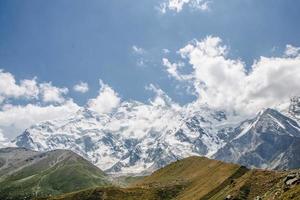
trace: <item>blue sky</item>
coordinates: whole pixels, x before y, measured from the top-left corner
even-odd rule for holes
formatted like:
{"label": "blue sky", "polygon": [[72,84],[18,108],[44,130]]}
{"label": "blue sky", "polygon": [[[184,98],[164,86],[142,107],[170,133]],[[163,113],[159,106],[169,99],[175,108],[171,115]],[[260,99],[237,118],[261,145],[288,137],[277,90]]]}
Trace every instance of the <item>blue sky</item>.
{"label": "blue sky", "polygon": [[[122,101],[135,100],[145,103],[163,93],[182,106],[196,101],[220,108],[237,110],[248,114],[249,110],[253,113],[262,108],[280,103],[300,91],[300,47],[300,1],[290,0],[188,0],[185,4],[175,0],[48,0],[0,0],[0,143],[2,132],[5,137],[12,138],[30,125],[45,120],[53,119],[65,113],[73,113],[82,106],[87,105],[99,112],[108,112]],[[81,82],[85,83],[80,85],[76,92],[73,88]]]}
{"label": "blue sky", "polygon": [[[149,0],[145,1],[137,0],[92,0],[88,1],[80,0],[53,0],[49,1],[29,0],[25,1],[11,0],[0,0],[0,65],[2,69],[15,75],[17,79],[31,78],[37,76],[39,81],[50,81],[57,86],[71,87],[80,80],[88,83],[90,87],[89,93],[83,95],[70,92],[75,101],[84,104],[88,98],[96,95],[99,88],[98,79],[100,78],[111,86],[125,99],[136,99],[145,102],[151,94],[144,87],[151,83],[157,84],[176,100],[182,103],[191,100],[186,96],[177,94],[174,84],[161,67],[162,49],[166,48],[174,52],[193,39],[200,39],[208,35],[220,36],[226,44],[230,45],[230,56],[240,58],[249,65],[256,59],[263,55],[275,55],[282,52],[286,44],[300,45],[300,28],[299,24],[300,14],[300,2],[291,0],[225,0],[212,0],[209,11],[196,10],[185,6],[181,12],[172,11],[162,14],[156,8],[162,2],[158,0]],[[133,44],[148,51],[144,59],[148,60],[143,67],[137,65],[138,56],[132,53]]]}

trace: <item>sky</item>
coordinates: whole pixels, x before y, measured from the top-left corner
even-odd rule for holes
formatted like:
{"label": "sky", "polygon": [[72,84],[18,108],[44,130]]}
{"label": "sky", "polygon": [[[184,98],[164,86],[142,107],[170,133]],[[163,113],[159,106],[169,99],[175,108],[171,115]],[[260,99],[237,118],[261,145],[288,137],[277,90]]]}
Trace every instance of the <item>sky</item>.
{"label": "sky", "polygon": [[87,106],[100,113],[109,113],[122,102],[134,100],[151,105],[151,99],[155,98],[161,90],[175,102],[184,107],[192,102],[207,103],[214,107],[237,111],[241,113],[252,114],[262,108],[278,104],[299,93],[300,67],[300,23],[300,1],[291,0],[143,0],[48,0],[43,1],[35,0],[20,1],[16,0],[0,0],[0,140],[7,138],[12,139],[28,126],[41,121],[56,118],[64,114],[71,114],[81,107]]}

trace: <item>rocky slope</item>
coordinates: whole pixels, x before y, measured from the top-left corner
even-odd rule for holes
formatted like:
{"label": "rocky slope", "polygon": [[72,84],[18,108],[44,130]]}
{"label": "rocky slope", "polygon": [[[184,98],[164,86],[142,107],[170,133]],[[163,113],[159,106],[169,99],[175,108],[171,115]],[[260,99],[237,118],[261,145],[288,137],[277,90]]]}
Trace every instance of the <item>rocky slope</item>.
{"label": "rocky slope", "polygon": [[108,177],[99,169],[80,156],[70,151],[64,150],[56,150],[42,153],[22,148],[5,148],[0,150],[0,200],[13,199],[29,199],[33,198],[59,194],[92,187],[110,185],[110,181],[108,181]]}

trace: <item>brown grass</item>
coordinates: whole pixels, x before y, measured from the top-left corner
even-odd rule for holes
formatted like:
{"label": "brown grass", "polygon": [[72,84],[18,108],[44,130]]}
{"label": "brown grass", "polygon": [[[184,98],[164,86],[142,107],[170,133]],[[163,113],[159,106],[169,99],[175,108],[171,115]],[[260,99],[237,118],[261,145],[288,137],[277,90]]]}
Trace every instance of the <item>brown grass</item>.
{"label": "brown grass", "polygon": [[264,199],[270,200],[285,199],[300,199],[300,185],[288,190],[283,190],[283,179],[289,172],[279,172],[263,170],[249,170],[238,165],[225,163],[220,161],[208,159],[203,157],[190,157],[185,159],[175,162],[155,172],[151,175],[134,181],[128,188],[109,187],[105,188],[99,188],[81,191],[48,199],[55,200],[141,200],[206,200],[222,200],[228,195],[232,195],[234,199],[247,200],[252,200],[259,195]]}

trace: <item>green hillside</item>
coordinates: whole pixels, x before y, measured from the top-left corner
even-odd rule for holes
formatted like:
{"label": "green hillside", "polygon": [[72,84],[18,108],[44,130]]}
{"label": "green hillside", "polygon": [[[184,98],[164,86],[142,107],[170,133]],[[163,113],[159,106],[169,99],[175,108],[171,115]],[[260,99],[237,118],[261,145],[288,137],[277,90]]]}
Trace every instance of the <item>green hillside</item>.
{"label": "green hillside", "polygon": [[282,171],[250,170],[240,165],[225,163],[220,161],[208,159],[204,157],[191,157],[174,162],[148,176],[142,177],[116,177],[112,182],[108,181],[109,178],[99,169],[81,157],[71,151],[59,150],[43,153],[28,150],[19,148],[8,148],[6,149],[0,149],[0,200],[7,200],[29,199],[52,200],[167,200],[222,200],[227,198],[233,200],[274,199],[286,200],[291,199],[300,199],[300,171]]}
{"label": "green hillside", "polygon": [[[23,149],[8,148],[0,151],[0,157],[2,161],[2,166],[0,169],[0,200],[12,199],[15,200],[20,199],[46,196],[51,195],[55,195],[93,187],[110,185],[105,174],[99,169],[81,157],[71,151],[61,150],[57,150],[45,153],[38,153]],[[19,154],[24,155],[16,158]]]}

